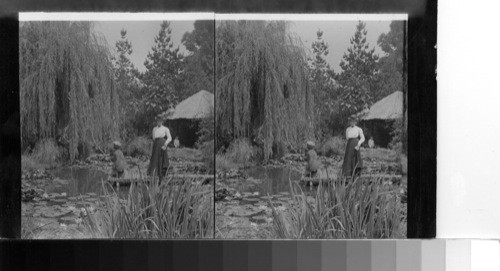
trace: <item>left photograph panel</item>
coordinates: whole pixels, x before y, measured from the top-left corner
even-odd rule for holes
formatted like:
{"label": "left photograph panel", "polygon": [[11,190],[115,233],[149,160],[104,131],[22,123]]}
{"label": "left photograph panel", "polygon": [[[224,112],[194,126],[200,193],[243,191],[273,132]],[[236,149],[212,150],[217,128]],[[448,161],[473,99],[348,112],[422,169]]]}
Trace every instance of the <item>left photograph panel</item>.
{"label": "left photograph panel", "polygon": [[77,239],[82,238],[149,239],[189,239],[214,238],[214,49],[214,26],[213,13],[170,14],[20,13],[19,43],[22,174],[22,239]]}

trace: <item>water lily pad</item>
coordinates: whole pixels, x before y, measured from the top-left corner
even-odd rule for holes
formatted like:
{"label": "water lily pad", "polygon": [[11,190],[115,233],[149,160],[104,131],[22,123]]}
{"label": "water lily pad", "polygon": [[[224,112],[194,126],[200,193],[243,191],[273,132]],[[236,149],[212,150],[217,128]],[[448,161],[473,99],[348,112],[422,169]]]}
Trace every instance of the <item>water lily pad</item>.
{"label": "water lily pad", "polygon": [[261,215],[257,216],[255,216],[250,218],[250,221],[260,224],[268,222],[268,217]]}
{"label": "water lily pad", "polygon": [[47,218],[57,218],[69,214],[67,213],[71,213],[71,211],[65,210],[63,210],[60,208],[45,207],[40,209],[41,216]]}
{"label": "water lily pad", "polygon": [[251,205],[241,205],[237,206],[231,207],[223,214],[226,216],[244,217],[248,217],[257,215],[263,212],[263,210]]}
{"label": "water lily pad", "polygon": [[243,201],[254,203],[258,202],[261,200],[257,198],[244,198]]}
{"label": "water lily pad", "polygon": [[76,223],[76,221],[77,217],[75,216],[65,216],[60,218],[59,217],[59,221],[63,223],[68,224]]}

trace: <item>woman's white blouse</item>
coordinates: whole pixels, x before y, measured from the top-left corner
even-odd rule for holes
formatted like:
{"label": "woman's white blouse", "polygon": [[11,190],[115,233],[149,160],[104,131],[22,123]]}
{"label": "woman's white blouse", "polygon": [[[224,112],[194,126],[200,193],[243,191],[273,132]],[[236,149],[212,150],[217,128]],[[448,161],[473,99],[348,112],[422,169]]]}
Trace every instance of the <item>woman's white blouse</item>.
{"label": "woman's white blouse", "polygon": [[347,139],[354,138],[360,138],[360,140],[358,144],[360,145],[365,141],[365,137],[364,136],[363,131],[360,127],[356,126],[352,127],[348,127],[346,130],[346,137]]}
{"label": "woman's white blouse", "polygon": [[163,138],[167,137],[165,145],[166,145],[172,140],[171,137],[169,130],[167,127],[163,126],[157,127],[159,126],[155,126],[153,129],[153,139],[159,138]]}

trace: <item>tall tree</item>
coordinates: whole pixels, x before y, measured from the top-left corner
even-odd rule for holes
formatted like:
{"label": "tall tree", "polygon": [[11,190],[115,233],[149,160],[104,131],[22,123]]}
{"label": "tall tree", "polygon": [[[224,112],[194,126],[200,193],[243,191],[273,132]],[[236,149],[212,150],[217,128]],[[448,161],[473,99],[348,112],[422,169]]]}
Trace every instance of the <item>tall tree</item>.
{"label": "tall tree", "polygon": [[376,86],[378,70],[378,55],[375,54],[375,48],[370,49],[366,39],[367,34],[366,23],[359,21],[354,34],[350,41],[351,45],[344,54],[340,64],[342,71],[337,77],[337,81],[341,87],[341,105],[345,114],[351,114],[356,113],[370,106],[373,101],[373,94],[376,90]]}
{"label": "tall tree", "polygon": [[114,84],[114,74],[113,65],[108,47],[102,41],[102,36],[93,31],[93,25],[89,22],[29,22],[22,25],[19,30],[20,86],[21,130],[23,146],[34,144],[39,140],[49,138],[56,139],[58,143],[66,148],[70,161],[81,156],[77,146],[90,144],[98,148],[103,148],[113,139],[117,137],[120,120],[118,96]]}
{"label": "tall tree", "polygon": [[[183,44],[189,52],[189,55],[184,58],[183,91],[180,98],[183,99],[202,89],[203,89],[213,92],[214,72],[213,68],[214,64],[214,21],[195,21],[193,31],[185,33],[182,39]],[[191,80],[192,78],[196,78],[196,80]]]}
{"label": "tall tree", "polygon": [[404,64],[405,60],[405,25],[404,21],[393,21],[390,25],[390,32],[379,35],[378,44],[385,53],[385,55],[380,58],[380,77],[379,88],[381,91],[379,94],[380,98],[396,91],[403,91],[404,95],[403,107],[404,117],[396,121],[393,126],[393,139],[392,144],[402,142],[403,153],[406,153],[407,141],[407,80],[407,71]]}
{"label": "tall tree", "polygon": [[140,110],[140,104],[141,94],[138,80],[139,73],[138,71],[130,60],[130,56],[133,51],[131,42],[126,38],[127,31],[123,28],[120,32],[122,38],[115,43],[117,55],[114,59],[115,77],[115,84],[120,100],[120,109],[123,120],[120,130],[121,136],[126,138],[132,136],[136,133],[134,126],[137,114]]}
{"label": "tall tree", "polygon": [[309,73],[306,56],[303,48],[289,32],[287,24],[283,22],[243,21],[234,22],[229,21],[219,24],[217,31],[217,58],[216,125],[217,149],[237,138],[249,138],[262,147],[264,160],[280,153],[280,146],[298,147],[306,140],[311,137],[314,130],[313,113],[314,104],[313,95],[309,85]]}
{"label": "tall tree", "polygon": [[311,84],[314,91],[316,100],[315,115],[319,125],[316,126],[316,136],[322,137],[331,132],[331,126],[329,123],[332,119],[332,115],[336,109],[336,101],[338,93],[337,93],[334,79],[335,73],[326,60],[329,53],[329,45],[323,40],[323,31],[319,30],[317,32],[317,40],[312,43],[313,58],[309,60],[310,64],[310,70]]}
{"label": "tall tree", "polygon": [[142,74],[141,78],[145,88],[145,97],[144,102],[145,110],[151,115],[159,114],[176,105],[179,99],[178,91],[180,87],[182,72],[183,55],[179,53],[179,47],[175,48],[171,39],[171,30],[169,21],[163,21],[159,32],[155,39],[155,43],[150,51],[144,64],[147,70]]}
{"label": "tall tree", "polygon": [[380,57],[379,65],[380,73],[380,78],[379,91],[376,98],[379,99],[384,97],[396,91],[402,91],[403,85],[403,49],[405,36],[404,35],[404,21],[393,21],[390,25],[390,30],[388,33],[384,33],[379,36],[378,44],[385,54],[386,55]]}

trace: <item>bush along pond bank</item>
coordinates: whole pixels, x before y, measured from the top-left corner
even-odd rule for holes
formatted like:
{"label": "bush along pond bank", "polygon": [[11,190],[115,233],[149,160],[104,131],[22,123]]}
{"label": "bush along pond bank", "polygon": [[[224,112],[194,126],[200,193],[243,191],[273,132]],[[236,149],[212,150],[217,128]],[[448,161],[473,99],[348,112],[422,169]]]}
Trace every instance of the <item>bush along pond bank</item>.
{"label": "bush along pond bank", "polygon": [[405,166],[401,165],[400,160],[390,150],[382,149],[375,150],[363,149],[364,168],[361,177],[349,182],[339,176],[343,157],[340,153],[319,157],[323,166],[323,175],[327,176],[328,182],[311,185],[307,182],[302,182],[305,165],[303,154],[288,154],[280,159],[270,160],[266,163],[217,171],[215,199],[216,209],[216,238],[284,238],[288,239],[331,238],[406,238],[406,196],[407,190]]}
{"label": "bush along pond bank", "polygon": [[[213,209],[192,213],[193,202],[202,202],[207,206],[212,206],[213,192],[213,185],[203,185],[197,180],[186,180],[174,183],[172,176],[189,174],[196,175],[209,174],[210,170],[203,161],[201,152],[194,149],[176,149],[169,152],[171,168],[168,173],[170,177],[162,182],[162,189],[156,189],[154,194],[150,188],[155,182],[130,186],[112,187],[108,180],[112,165],[111,157],[106,154],[94,154],[83,160],[78,160],[70,164],[59,163],[51,167],[23,167],[22,182],[22,237],[37,239],[94,238],[106,237],[123,238],[148,238],[154,236],[168,238],[187,236],[194,236],[201,238],[212,236],[209,232],[213,232]],[[178,201],[175,206],[183,206],[179,203],[187,204],[184,208],[190,211],[189,215],[183,216],[183,221],[203,221],[203,227],[197,229],[192,225],[187,226],[178,223],[168,228],[177,234],[165,229],[165,220],[145,233],[144,229],[135,231],[135,235],[125,234],[129,231],[119,231],[113,234],[105,228],[115,227],[115,218],[102,215],[112,213],[118,217],[117,209],[130,210],[136,208],[145,208],[143,201],[133,201],[131,195],[139,195],[143,199],[156,198],[160,195],[167,198],[175,195]],[[135,157],[125,156],[128,167],[124,178],[143,179],[149,162],[149,157],[144,155],[139,155]],[[165,198],[164,207],[173,202]],[[145,217],[137,217],[138,221],[149,220]],[[206,218],[194,218],[202,213]],[[176,228],[181,226],[186,230],[180,231]],[[128,214],[130,219],[137,214]],[[142,185],[149,188],[139,189]],[[121,204],[128,208],[119,208]]]}

